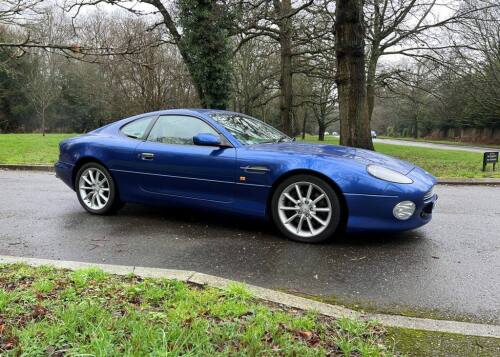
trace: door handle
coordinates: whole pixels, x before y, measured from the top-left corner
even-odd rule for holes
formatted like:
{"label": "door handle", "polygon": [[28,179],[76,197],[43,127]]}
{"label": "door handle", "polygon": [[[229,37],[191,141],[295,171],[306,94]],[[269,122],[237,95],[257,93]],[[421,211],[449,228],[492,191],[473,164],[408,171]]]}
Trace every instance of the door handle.
{"label": "door handle", "polygon": [[141,153],[141,155],[140,155],[143,160],[153,160],[154,158],[154,154],[152,153]]}

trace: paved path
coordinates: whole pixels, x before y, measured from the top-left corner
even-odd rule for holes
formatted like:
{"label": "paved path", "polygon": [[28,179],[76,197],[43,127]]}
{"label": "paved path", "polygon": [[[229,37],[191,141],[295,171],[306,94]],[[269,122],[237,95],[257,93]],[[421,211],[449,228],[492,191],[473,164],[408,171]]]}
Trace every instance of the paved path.
{"label": "paved path", "polygon": [[430,148],[441,149],[461,151],[474,152],[478,152],[483,153],[486,151],[500,151],[500,149],[496,148],[492,148],[475,146],[467,146],[447,144],[443,144],[427,142],[423,142],[407,140],[389,139],[374,139],[374,142],[379,143],[394,145],[408,146]]}
{"label": "paved path", "polygon": [[129,205],[116,215],[105,217],[89,215],[79,206],[75,194],[50,173],[0,171],[0,255],[7,255],[193,270],[272,288],[332,297],[335,301],[351,305],[355,303],[394,311],[439,309],[453,319],[465,316],[475,321],[500,324],[500,187],[461,187],[441,186],[436,189],[440,197],[433,222],[415,231],[391,236],[381,235],[349,236],[328,244],[314,245],[294,243],[279,236],[270,226],[263,223],[223,217],[211,217],[199,212],[172,210]]}

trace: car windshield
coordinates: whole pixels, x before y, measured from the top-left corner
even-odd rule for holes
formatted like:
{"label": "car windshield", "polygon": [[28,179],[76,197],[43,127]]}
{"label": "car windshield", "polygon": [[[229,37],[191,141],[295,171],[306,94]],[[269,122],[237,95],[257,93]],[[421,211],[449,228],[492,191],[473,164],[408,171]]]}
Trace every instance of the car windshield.
{"label": "car windshield", "polygon": [[241,144],[246,145],[265,143],[289,142],[293,140],[286,135],[269,125],[257,119],[239,114],[223,113],[212,113],[210,116],[232,134]]}

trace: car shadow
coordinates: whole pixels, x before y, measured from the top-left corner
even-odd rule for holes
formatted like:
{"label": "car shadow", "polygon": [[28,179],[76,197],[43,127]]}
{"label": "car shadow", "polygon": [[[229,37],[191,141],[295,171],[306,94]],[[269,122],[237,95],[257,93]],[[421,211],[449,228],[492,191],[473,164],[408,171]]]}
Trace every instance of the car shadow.
{"label": "car shadow", "polygon": [[[249,217],[243,217],[227,213],[219,213],[206,210],[181,207],[155,206],[148,206],[136,204],[128,204],[116,214],[122,218],[129,217],[147,219],[149,223],[160,224],[170,223],[180,225],[190,225],[192,228],[197,226],[207,228],[215,233],[221,230],[233,232],[245,236],[257,236],[263,240],[276,239],[282,242],[289,242],[295,244],[301,244],[297,242],[293,242],[282,235],[274,226],[271,221]],[[315,244],[321,246],[369,246],[414,244],[416,240],[424,238],[424,234],[417,230],[412,231],[400,232],[371,232],[352,234],[341,232],[334,238],[326,242]]]}

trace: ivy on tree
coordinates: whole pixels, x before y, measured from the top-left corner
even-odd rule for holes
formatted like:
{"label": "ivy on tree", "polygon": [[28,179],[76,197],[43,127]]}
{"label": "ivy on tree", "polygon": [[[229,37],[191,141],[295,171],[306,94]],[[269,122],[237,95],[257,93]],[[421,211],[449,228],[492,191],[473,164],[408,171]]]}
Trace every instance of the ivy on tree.
{"label": "ivy on tree", "polygon": [[222,5],[213,0],[177,0],[179,12],[179,24],[182,29],[182,35],[178,44],[188,56],[187,65],[199,95],[201,104],[204,108],[227,109],[231,91],[231,61],[232,53],[229,41],[229,30],[231,23],[231,17]]}

